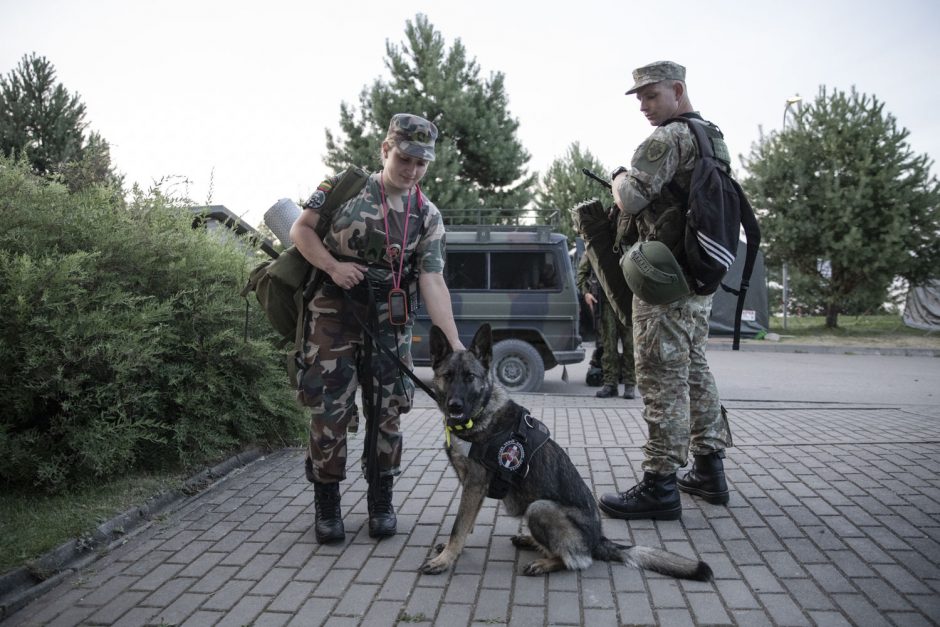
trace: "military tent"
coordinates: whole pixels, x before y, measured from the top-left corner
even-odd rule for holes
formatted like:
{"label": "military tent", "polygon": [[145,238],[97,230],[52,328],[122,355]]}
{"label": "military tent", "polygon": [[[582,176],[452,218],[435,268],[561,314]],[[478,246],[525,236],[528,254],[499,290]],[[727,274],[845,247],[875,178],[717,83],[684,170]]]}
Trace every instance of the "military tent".
{"label": "military tent", "polygon": [[[763,253],[758,251],[745,299],[741,325],[741,336],[753,338],[761,332],[769,329],[768,293]],[[714,297],[710,322],[710,335],[732,335],[734,331],[734,320],[737,304],[737,296],[719,288]],[[746,254],[746,243],[740,240],[735,261],[721,283],[735,289],[739,287]]]}
{"label": "military tent", "polygon": [[906,325],[914,328],[931,331],[940,330],[940,279],[933,279],[924,285],[910,288],[907,297],[903,315],[903,320]]}

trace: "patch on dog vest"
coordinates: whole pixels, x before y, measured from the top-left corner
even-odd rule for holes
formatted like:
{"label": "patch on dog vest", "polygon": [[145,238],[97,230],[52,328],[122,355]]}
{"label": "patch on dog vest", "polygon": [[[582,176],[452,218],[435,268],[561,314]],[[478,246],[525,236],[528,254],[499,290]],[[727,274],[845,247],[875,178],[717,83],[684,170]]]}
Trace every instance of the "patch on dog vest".
{"label": "patch on dog vest", "polygon": [[527,476],[532,459],[550,437],[550,432],[546,425],[532,416],[522,408],[522,414],[515,428],[501,432],[484,442],[476,442],[472,444],[468,456],[495,473],[490,483],[487,494],[488,498],[503,499],[512,485],[520,486]]}

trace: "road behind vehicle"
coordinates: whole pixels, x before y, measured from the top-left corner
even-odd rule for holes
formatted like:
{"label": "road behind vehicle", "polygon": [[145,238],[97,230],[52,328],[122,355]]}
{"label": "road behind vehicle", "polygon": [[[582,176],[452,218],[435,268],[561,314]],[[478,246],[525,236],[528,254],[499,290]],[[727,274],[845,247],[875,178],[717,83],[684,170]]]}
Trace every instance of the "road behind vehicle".
{"label": "road behind vehicle", "polygon": [[[486,321],[492,326],[494,344],[493,368],[502,385],[513,392],[535,392],[542,386],[545,371],[560,365],[581,363],[585,355],[579,332],[579,302],[574,273],[568,253],[567,238],[546,226],[447,226],[445,279],[451,293],[454,315],[461,339],[467,346],[480,325]],[[429,347],[430,318],[423,307],[417,312],[413,334],[412,356],[416,366],[430,366]]]}

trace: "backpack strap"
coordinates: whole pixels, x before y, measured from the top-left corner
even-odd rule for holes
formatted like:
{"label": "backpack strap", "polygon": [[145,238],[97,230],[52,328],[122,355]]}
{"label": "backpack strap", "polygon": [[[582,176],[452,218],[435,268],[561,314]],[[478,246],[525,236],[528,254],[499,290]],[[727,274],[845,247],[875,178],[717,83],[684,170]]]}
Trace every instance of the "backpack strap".
{"label": "backpack strap", "polygon": [[[737,296],[732,350],[739,350],[740,344],[741,320],[746,294],[759,248],[761,237],[759,226],[755,214],[740,185],[731,175],[729,170],[727,177],[736,190],[741,201],[741,213],[740,220],[745,232],[746,240],[746,252],[740,287],[736,290],[722,282],[721,287],[726,291]],[[701,158],[712,158],[725,163],[716,157],[711,141],[702,127],[708,123],[700,116],[693,114],[686,114],[678,117],[671,118],[663,124],[680,121],[686,124],[694,136],[699,149]],[[670,180],[670,190],[676,184]],[[686,205],[689,200],[686,194]]]}

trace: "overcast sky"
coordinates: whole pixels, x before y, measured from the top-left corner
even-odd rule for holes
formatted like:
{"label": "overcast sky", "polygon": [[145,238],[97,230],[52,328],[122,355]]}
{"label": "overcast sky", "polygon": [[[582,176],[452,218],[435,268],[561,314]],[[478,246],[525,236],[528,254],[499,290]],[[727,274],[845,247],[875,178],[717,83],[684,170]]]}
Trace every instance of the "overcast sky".
{"label": "overcast sky", "polygon": [[780,129],[787,98],[798,94],[812,101],[823,86],[875,95],[911,134],[908,141],[915,152],[940,157],[940,43],[940,2],[925,0],[686,1],[650,2],[583,0],[572,2],[370,0],[325,2],[273,0],[263,3],[205,0],[0,0],[0,73],[6,75],[31,51],[49,58],[68,90],[79,93],[87,108],[88,125],[109,140],[116,169],[146,188],[164,177],[177,177],[175,189],[200,203],[223,204],[254,226],[278,197],[305,198],[324,176],[325,128],[337,129],[341,101],[356,103],[362,87],[387,74],[384,64],[386,42],[403,43],[406,21],[423,12],[449,44],[460,38],[484,75],[504,72],[510,114],[520,122],[518,137],[531,155],[529,170],[542,172],[576,140],[609,167],[628,163],[634,149],[650,131],[633,96],[625,96],[633,68],[663,58],[685,64],[692,105],[724,130],[732,155],[747,154],[762,132]]}

